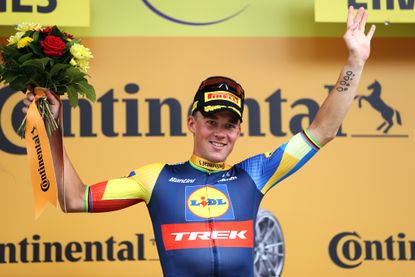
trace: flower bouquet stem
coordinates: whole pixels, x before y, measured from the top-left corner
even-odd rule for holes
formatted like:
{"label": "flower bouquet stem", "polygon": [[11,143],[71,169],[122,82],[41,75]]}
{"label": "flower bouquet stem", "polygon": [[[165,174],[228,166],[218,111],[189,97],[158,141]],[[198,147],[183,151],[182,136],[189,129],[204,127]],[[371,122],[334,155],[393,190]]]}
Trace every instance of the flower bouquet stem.
{"label": "flower bouquet stem", "polygon": [[[50,109],[48,101],[47,102],[46,92],[48,89],[40,87],[35,87],[34,91],[35,97],[35,103],[40,114],[40,115],[44,121],[47,132],[49,136],[57,129],[58,129],[58,125],[54,118],[53,114]],[[25,117],[17,131],[18,134],[23,138],[25,137],[26,121],[26,115]]]}

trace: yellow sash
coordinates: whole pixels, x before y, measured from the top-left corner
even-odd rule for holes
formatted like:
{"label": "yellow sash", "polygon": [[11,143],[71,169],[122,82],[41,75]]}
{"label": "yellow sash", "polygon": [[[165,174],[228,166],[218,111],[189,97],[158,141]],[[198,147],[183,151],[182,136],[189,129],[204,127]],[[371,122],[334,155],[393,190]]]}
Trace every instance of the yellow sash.
{"label": "yellow sash", "polygon": [[[60,134],[56,134],[56,132],[62,132],[60,128],[54,131],[49,138],[42,118],[35,103],[42,97],[46,97],[45,89],[36,87],[35,90],[35,99],[29,107],[27,114],[25,136],[27,149],[27,153],[29,160],[33,190],[35,202],[35,219],[37,219],[45,209],[48,202],[57,207],[57,184],[63,184],[63,155],[62,138]],[[57,153],[53,157],[52,153]]]}

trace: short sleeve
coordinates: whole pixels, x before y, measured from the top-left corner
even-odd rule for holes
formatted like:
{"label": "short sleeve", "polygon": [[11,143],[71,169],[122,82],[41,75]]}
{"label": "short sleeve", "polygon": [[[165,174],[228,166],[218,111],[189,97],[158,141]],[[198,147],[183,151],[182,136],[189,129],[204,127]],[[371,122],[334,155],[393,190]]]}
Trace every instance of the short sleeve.
{"label": "short sleeve", "polygon": [[321,147],[310,135],[306,129],[294,136],[287,142],[278,147],[275,151],[254,156],[243,161],[238,165],[245,170],[254,181],[258,189],[264,194],[277,184],[295,172],[311,159],[318,151]]}

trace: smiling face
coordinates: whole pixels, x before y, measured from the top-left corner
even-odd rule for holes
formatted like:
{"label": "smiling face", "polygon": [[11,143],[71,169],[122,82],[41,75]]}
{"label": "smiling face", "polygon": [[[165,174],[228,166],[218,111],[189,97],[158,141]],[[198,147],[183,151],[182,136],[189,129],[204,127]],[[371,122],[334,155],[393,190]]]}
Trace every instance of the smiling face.
{"label": "smiling face", "polygon": [[188,129],[194,136],[194,145],[193,154],[212,162],[224,162],[231,152],[236,141],[240,135],[240,122],[232,112],[227,111],[224,111],[213,114],[212,116],[204,117],[200,112],[196,112],[194,116],[189,116],[187,121]]}

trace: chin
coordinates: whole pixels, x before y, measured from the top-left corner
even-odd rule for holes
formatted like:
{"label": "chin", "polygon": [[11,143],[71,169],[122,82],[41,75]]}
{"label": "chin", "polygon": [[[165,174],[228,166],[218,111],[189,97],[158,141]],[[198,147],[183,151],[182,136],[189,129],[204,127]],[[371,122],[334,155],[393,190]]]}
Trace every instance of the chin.
{"label": "chin", "polygon": [[220,153],[209,153],[208,158],[209,161],[214,162],[224,162],[226,160],[227,156],[227,155]]}

